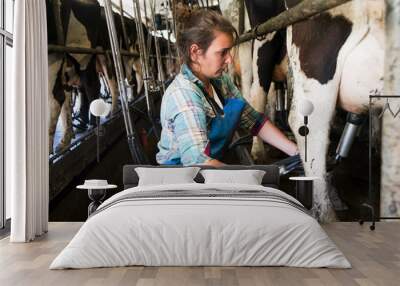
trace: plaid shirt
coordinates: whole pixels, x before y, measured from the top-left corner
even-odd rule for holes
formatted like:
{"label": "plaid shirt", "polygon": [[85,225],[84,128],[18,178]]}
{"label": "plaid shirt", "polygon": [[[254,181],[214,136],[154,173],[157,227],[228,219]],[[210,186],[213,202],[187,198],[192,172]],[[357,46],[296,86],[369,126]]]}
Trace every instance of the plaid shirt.
{"label": "plaid shirt", "polygon": [[[209,147],[209,140],[207,135],[210,128],[210,122],[217,114],[205,97],[204,84],[195,76],[187,65],[183,64],[180,72],[166,90],[162,100],[160,116],[162,127],[162,131],[160,140],[158,144],[159,151],[156,156],[156,159],[159,164],[168,164],[169,161],[176,160],[180,160],[181,164],[186,165],[201,164],[208,160],[213,159],[208,156],[206,151]],[[255,136],[267,120],[265,116],[252,108],[247,102],[241,116],[240,127],[251,132]],[[237,98],[244,99],[237,87],[232,82],[229,75],[225,74],[218,78],[211,80],[212,85],[219,91],[224,99],[231,98]]]}

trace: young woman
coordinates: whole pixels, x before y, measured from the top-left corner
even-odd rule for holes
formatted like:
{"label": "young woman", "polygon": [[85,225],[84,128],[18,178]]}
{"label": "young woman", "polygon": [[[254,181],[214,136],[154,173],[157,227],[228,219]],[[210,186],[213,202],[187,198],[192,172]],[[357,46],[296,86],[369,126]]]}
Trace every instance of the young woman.
{"label": "young woman", "polygon": [[218,13],[210,10],[199,10],[192,13],[185,26],[184,31],[178,36],[178,47],[182,56],[183,63],[180,72],[167,89],[163,97],[160,116],[162,127],[161,137],[158,145],[159,151],[156,157],[158,164],[181,164],[185,165],[202,164],[218,166],[223,165],[222,158],[237,128],[243,128],[258,136],[264,141],[276,147],[289,155],[297,154],[297,145],[291,141],[262,114],[253,109],[243,97],[238,89],[232,82],[228,75],[223,72],[232,61],[231,49],[234,43],[237,33],[231,23]]}

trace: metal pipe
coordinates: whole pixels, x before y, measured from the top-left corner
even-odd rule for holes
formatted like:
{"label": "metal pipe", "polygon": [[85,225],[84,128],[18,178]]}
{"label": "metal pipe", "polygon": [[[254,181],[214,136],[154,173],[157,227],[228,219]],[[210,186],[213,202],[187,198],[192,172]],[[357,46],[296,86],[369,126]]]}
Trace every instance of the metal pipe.
{"label": "metal pipe", "polygon": [[154,77],[150,72],[148,64],[149,63],[149,59],[145,45],[145,42],[143,28],[141,20],[141,15],[140,8],[138,0],[133,0],[134,9],[137,27],[139,42],[139,49],[142,56],[140,58],[142,68],[144,77],[143,76],[145,91],[146,101],[149,119],[151,120],[153,127],[155,136],[159,139],[160,135],[159,129],[155,121],[155,117],[152,97],[150,93],[151,88],[150,87],[150,81],[154,82]]}
{"label": "metal pipe", "polygon": [[123,5],[122,0],[119,1],[120,5],[120,13],[121,23],[123,35],[125,46],[125,48],[129,50],[129,46],[130,42],[128,37],[127,34],[125,22],[123,14]]}
{"label": "metal pipe", "polygon": [[157,30],[155,20],[155,14],[154,12],[155,8],[155,4],[154,0],[151,0],[151,10],[150,8],[153,28],[153,32],[155,33],[154,38],[155,42],[156,54],[156,58],[158,70],[158,78],[161,84],[161,89],[163,95],[165,92],[165,76],[162,64],[159,43],[157,35]]}
{"label": "metal pipe", "polygon": [[[177,14],[176,7],[176,1],[172,1],[172,14],[173,26],[176,43],[178,40],[178,32],[176,18],[176,12]],[[180,53],[179,49],[176,49],[177,55],[179,59],[180,57]]]}
{"label": "metal pipe", "polygon": [[275,83],[276,95],[276,111],[285,111],[285,90],[283,85],[284,84],[279,82]]}
{"label": "metal pipe", "polygon": [[147,50],[145,44],[144,35],[141,17],[140,7],[138,1],[139,0],[133,0],[133,5],[136,22],[138,38],[139,42],[139,52],[141,56],[140,58],[144,77],[146,80],[149,76],[149,69],[147,64],[148,62],[148,57]]}
{"label": "metal pipe", "polygon": [[166,15],[165,13],[166,28],[168,35],[167,42],[167,46],[169,65],[172,65],[172,53],[170,40],[171,30],[170,32],[169,17],[168,19],[169,13],[169,8],[167,7],[170,7],[168,3],[170,2],[167,0],[164,3],[165,7]]}
{"label": "metal pipe", "polygon": [[[135,18],[130,14],[125,11],[123,11],[123,12],[128,18],[133,19]],[[111,3],[112,7],[113,7],[117,9],[119,9],[119,6],[115,3],[113,2]]]}
{"label": "metal pipe", "polygon": [[128,145],[134,162],[141,163],[148,163],[148,160],[143,149],[139,140],[136,140],[136,135],[134,129],[132,125],[132,121],[130,115],[127,97],[126,87],[124,81],[125,76],[124,75],[122,67],[122,61],[120,52],[118,44],[118,40],[111,6],[110,0],[105,0],[104,3],[107,25],[109,33],[110,41],[116,74],[119,91],[120,95],[121,103],[121,108],[123,113],[125,126],[127,135]]}
{"label": "metal pipe", "polygon": [[61,13],[60,8],[61,10],[61,5],[60,0],[54,0],[53,3],[53,12],[55,21],[57,36],[57,43],[60,45],[64,45],[65,42],[64,35],[63,27],[61,17]]}
{"label": "metal pipe", "polygon": [[[109,50],[105,50],[101,48],[95,48],[97,49],[90,48],[72,47],[68,47],[59,45],[55,45],[49,44],[48,47],[48,52],[58,52],[62,53],[64,52],[76,54],[103,54],[110,53],[113,51]],[[126,56],[139,57],[140,55],[139,53],[135,52],[131,52],[124,50],[120,50],[120,54]]]}
{"label": "metal pipe", "polygon": [[[124,111],[124,100],[125,100],[124,96],[126,96],[126,91],[123,82],[124,77],[123,72],[121,61],[121,57],[118,44],[118,40],[115,28],[114,20],[113,16],[112,9],[108,0],[105,0],[105,10],[106,18],[110,39],[110,44],[112,51],[116,74],[118,86],[121,98],[123,113]],[[131,134],[131,127],[127,121],[127,117],[124,115],[124,120],[127,127],[127,132]]]}
{"label": "metal pipe", "polygon": [[[112,51],[110,50],[104,50],[100,48],[93,49],[93,48],[70,47],[49,44],[48,47],[48,52],[58,52],[63,53],[65,52],[73,54],[103,54],[112,53]],[[124,56],[136,57],[140,57],[140,53],[134,52],[129,52],[125,50],[120,50],[120,54]],[[156,58],[155,54],[148,57],[155,58]],[[169,58],[169,56],[161,56],[161,58]],[[172,57],[173,59],[177,59],[179,57]]]}
{"label": "metal pipe", "polygon": [[[148,27],[149,27],[147,15],[147,7],[146,2],[149,0],[145,1],[147,0],[143,1],[144,12],[145,26]],[[148,34],[146,50],[151,50],[151,39],[152,41],[151,35],[149,32]],[[139,7],[140,9],[140,2],[138,2]]]}
{"label": "metal pipe", "polygon": [[98,116],[96,116],[96,125],[97,123],[96,132],[97,150],[96,155],[97,153],[97,163],[101,162],[100,161],[100,117]]}
{"label": "metal pipe", "polygon": [[245,7],[244,0],[239,0],[239,15],[238,32],[239,34],[243,34],[244,30],[245,20]]}

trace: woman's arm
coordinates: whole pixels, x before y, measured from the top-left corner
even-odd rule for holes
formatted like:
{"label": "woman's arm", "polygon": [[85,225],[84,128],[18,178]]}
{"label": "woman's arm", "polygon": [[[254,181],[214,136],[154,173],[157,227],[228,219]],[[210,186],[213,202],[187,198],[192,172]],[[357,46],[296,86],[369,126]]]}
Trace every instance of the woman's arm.
{"label": "woman's arm", "polygon": [[207,165],[217,167],[225,166],[227,164],[225,164],[220,161],[216,159],[211,159],[206,161],[201,165]]}
{"label": "woman's arm", "polygon": [[259,131],[258,136],[265,142],[279,149],[287,154],[291,156],[296,155],[298,152],[297,145],[286,137],[272,122],[268,120]]}

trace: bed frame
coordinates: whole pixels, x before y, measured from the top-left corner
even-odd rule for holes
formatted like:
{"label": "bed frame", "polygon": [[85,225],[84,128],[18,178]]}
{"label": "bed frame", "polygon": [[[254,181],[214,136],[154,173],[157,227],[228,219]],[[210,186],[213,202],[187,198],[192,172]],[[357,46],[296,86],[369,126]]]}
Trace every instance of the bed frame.
{"label": "bed frame", "polygon": [[[279,185],[280,179],[279,170],[278,166],[274,165],[253,165],[249,166],[243,165],[228,165],[221,167],[217,168],[210,166],[196,165],[202,169],[210,169],[233,170],[262,170],[266,171],[262,181],[262,185],[267,187],[271,187],[279,189]],[[136,167],[143,167],[174,168],[182,168],[182,166],[168,165],[157,166],[147,165],[125,165],[123,169],[123,179],[124,189],[126,189],[137,186],[139,178],[135,170]],[[195,181],[199,183],[203,183],[204,179],[200,173],[195,177]]]}

